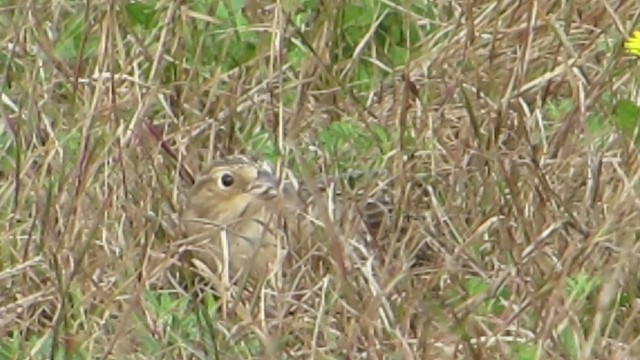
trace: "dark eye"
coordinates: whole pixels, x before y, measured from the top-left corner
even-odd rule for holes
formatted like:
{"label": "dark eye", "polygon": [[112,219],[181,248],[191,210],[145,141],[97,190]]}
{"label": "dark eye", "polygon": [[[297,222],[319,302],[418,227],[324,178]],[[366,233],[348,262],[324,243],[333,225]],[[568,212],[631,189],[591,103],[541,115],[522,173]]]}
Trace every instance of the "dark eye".
{"label": "dark eye", "polygon": [[220,183],[223,187],[227,188],[233,185],[234,183],[234,177],[229,173],[225,173],[221,176],[220,181]]}

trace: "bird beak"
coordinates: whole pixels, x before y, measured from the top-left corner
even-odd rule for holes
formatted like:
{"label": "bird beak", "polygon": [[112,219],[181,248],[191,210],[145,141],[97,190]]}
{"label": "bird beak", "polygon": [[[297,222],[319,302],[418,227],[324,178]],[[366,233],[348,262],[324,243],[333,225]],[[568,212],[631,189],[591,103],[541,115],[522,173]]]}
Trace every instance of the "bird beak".
{"label": "bird beak", "polygon": [[269,200],[275,198],[278,194],[278,183],[277,179],[271,172],[266,170],[260,169],[258,171],[258,175],[254,183],[251,187],[249,192],[254,196],[265,200]]}

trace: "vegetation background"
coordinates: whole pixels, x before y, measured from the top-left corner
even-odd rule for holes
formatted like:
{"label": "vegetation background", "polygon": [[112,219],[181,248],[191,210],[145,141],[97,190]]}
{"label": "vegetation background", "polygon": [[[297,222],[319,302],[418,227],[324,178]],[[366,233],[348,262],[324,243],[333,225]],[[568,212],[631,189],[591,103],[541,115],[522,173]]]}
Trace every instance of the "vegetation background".
{"label": "vegetation background", "polygon": [[[638,143],[638,58],[625,54],[621,43],[639,25],[640,7],[638,1],[612,0],[523,1],[285,0],[0,1],[0,239],[0,359],[86,359],[90,358],[183,359],[207,358],[428,359],[640,359],[638,283],[640,213]],[[255,294],[252,302],[238,300],[235,313],[222,311],[214,295],[196,297],[160,280],[179,252],[159,222],[169,213],[165,204],[178,204],[188,176],[212,158],[235,152],[254,153],[299,173],[326,176],[357,171],[371,175],[352,186],[373,195],[382,188],[391,194],[395,212],[386,234],[360,253],[349,275],[299,269],[305,282]]]}

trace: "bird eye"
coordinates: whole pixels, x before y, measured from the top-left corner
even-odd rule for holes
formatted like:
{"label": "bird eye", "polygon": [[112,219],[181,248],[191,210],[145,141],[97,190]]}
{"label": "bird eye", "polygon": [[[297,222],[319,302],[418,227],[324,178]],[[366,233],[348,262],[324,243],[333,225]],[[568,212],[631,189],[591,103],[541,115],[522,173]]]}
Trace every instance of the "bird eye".
{"label": "bird eye", "polygon": [[234,177],[229,173],[224,173],[220,178],[220,184],[225,188],[231,187],[234,183]]}

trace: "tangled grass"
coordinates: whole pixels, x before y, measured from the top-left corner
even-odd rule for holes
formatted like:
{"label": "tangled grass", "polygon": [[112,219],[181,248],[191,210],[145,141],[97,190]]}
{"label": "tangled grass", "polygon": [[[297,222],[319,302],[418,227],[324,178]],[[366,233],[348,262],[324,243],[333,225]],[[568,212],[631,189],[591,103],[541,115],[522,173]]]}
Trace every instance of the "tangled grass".
{"label": "tangled grass", "polygon": [[[216,1],[66,2],[4,1],[0,8],[2,77],[0,147],[0,237],[0,357],[4,359],[43,358],[207,358],[632,359],[640,357],[637,278],[640,207],[638,200],[638,58],[625,54],[623,42],[638,25],[640,7],[633,1],[498,2],[382,1],[324,2]],[[212,158],[235,152],[257,154],[309,180],[357,171],[366,175],[353,185],[356,191],[374,195],[383,192],[392,200],[394,213],[380,236],[358,243],[355,228],[344,221],[332,234],[316,239],[329,268],[321,272],[304,259],[283,268],[285,280],[249,292],[221,298],[206,292],[198,296],[171,280],[172,267],[180,264],[180,237],[163,226],[163,219],[179,211],[180,199],[192,176]]]}

